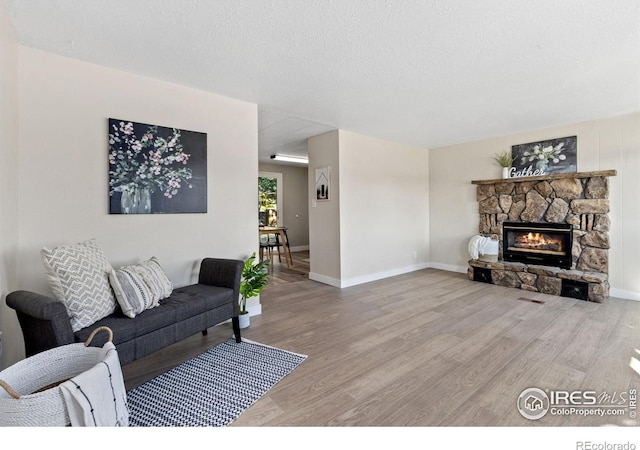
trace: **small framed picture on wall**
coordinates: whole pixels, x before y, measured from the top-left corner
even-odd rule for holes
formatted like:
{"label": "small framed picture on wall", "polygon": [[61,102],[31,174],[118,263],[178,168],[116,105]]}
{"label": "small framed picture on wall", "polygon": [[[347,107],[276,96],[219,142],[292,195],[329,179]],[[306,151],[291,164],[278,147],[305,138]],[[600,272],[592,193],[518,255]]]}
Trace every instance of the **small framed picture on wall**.
{"label": "small framed picture on wall", "polygon": [[325,166],[316,169],[315,175],[316,185],[316,201],[326,201],[330,200],[330,166]]}

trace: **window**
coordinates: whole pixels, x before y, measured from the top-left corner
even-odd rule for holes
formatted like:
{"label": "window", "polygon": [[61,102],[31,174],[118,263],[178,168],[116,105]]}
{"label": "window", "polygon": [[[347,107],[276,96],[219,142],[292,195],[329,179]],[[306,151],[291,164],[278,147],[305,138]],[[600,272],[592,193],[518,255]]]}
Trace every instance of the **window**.
{"label": "window", "polygon": [[282,173],[259,172],[258,181],[259,209],[259,221],[260,225],[271,226],[277,226],[282,225]]}

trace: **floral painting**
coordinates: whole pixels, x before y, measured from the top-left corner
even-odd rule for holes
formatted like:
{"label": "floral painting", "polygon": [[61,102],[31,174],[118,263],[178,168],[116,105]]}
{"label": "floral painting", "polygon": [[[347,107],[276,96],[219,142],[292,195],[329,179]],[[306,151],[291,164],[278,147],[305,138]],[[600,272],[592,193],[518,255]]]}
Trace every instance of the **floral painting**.
{"label": "floral painting", "polygon": [[572,136],[533,143],[516,145],[512,146],[512,152],[513,164],[510,170],[510,177],[531,176],[545,175],[563,173],[575,173],[577,170],[577,136]]}
{"label": "floral painting", "polygon": [[110,118],[108,123],[109,129],[108,139],[109,145],[109,180],[110,214],[185,213],[207,213],[207,142],[205,133],[190,131]]}

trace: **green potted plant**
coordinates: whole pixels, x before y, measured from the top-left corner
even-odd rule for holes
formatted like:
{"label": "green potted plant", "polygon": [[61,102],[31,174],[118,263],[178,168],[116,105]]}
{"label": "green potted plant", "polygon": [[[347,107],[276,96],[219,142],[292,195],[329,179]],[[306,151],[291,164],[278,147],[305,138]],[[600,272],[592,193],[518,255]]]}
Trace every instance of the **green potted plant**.
{"label": "green potted plant", "polygon": [[496,154],[495,154],[493,158],[494,162],[502,168],[502,178],[509,178],[509,170],[513,162],[512,154],[509,151],[505,150],[501,152]]}
{"label": "green potted plant", "polygon": [[254,252],[245,262],[242,273],[240,288],[239,316],[240,328],[247,328],[250,324],[250,320],[247,308],[247,299],[258,296],[261,292],[269,283],[269,277],[268,268],[270,260],[266,259],[256,263],[256,253]]}

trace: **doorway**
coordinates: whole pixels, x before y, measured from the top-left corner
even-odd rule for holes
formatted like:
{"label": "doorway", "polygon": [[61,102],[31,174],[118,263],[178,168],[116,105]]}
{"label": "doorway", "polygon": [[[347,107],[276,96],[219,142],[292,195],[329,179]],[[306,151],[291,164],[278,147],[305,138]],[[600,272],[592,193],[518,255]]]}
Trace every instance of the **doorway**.
{"label": "doorway", "polygon": [[259,217],[259,224],[262,226],[282,226],[283,209],[282,194],[282,173],[270,172],[259,172],[258,177]]}
{"label": "doorway", "polygon": [[[285,218],[284,210],[298,218],[297,212],[300,207],[299,195],[295,188],[297,184],[286,194],[283,182],[284,176],[287,175],[289,184],[293,180],[298,180],[297,167],[292,175],[290,168],[284,168],[282,172],[263,171],[259,169],[258,176],[259,214],[259,225],[286,227],[295,219],[291,217]],[[273,259],[274,264],[270,267],[271,275],[271,280],[266,289],[268,295],[278,285],[308,280],[308,276],[310,263],[308,250],[297,249],[291,253],[293,261],[292,267],[286,264],[284,255],[281,262],[276,255]],[[265,244],[264,237],[260,237],[261,245]],[[302,201],[306,201],[306,195],[302,195]],[[305,176],[303,182],[307,182]]]}

